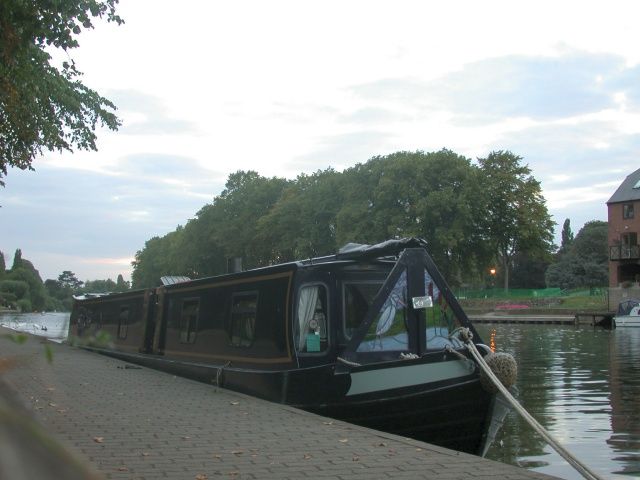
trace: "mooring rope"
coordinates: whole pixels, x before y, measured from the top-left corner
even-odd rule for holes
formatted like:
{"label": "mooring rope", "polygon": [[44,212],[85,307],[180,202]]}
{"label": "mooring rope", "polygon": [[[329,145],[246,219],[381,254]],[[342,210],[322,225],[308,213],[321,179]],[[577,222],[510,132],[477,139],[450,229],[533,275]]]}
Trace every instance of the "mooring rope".
{"label": "mooring rope", "polygon": [[526,411],[504,386],[496,376],[488,365],[471,340],[473,336],[469,329],[462,329],[459,333],[467,348],[478,364],[512,406],[558,453],[586,479],[591,480],[604,480],[582,463],[567,450]]}

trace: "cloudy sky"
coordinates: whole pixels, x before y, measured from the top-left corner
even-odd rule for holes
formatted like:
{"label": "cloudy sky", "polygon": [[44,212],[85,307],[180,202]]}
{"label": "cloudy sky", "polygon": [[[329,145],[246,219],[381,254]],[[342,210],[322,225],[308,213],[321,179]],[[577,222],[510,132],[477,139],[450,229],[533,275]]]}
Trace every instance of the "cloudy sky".
{"label": "cloudy sky", "polygon": [[567,217],[576,233],[587,220],[606,220],[606,202],[627,175],[640,166],[640,2],[632,1],[384,1],[208,1],[120,0],[119,13],[127,22],[121,26],[102,23],[79,37],[81,47],[70,52],[87,84],[115,102],[123,125],[118,132],[99,131],[98,152],[49,153],[34,161],[35,173],[10,170],[0,194],[0,247],[10,267],[16,247],[37,266],[43,278],[56,278],[62,270],[72,270],[82,280],[130,276],[130,261],[147,239],[172,231],[220,193],[229,173],[253,168],[263,175],[291,178],[331,166],[338,170],[399,150],[435,151],[445,147],[473,159],[504,148],[522,156],[542,185],[549,210],[560,229]]}

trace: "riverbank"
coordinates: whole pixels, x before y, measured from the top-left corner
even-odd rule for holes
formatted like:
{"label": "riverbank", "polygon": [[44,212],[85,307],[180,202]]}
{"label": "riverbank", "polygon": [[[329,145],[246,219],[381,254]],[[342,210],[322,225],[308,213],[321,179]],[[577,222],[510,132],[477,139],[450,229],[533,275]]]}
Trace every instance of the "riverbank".
{"label": "riverbank", "polygon": [[[11,366],[3,371],[2,377],[51,437],[101,476],[110,479],[141,479],[164,478],[205,480],[215,478],[245,479],[266,478],[291,479],[307,478],[348,479],[390,478],[399,479],[434,478],[472,478],[549,479],[553,477],[401,437],[363,428],[156,371],[140,367],[63,344],[50,344],[54,362],[48,363],[38,339],[30,336],[28,343],[19,346],[3,336],[0,340],[0,350]],[[11,474],[1,478],[34,478]],[[52,471],[48,478],[62,478]],[[10,332],[0,328],[0,334]]]}

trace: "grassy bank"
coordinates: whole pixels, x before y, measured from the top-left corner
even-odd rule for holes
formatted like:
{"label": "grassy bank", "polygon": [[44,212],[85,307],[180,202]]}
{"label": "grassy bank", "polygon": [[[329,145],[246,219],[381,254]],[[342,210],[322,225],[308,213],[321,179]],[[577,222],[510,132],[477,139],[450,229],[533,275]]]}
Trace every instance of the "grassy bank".
{"label": "grassy bank", "polygon": [[486,298],[460,299],[460,303],[468,314],[477,314],[493,312],[503,312],[511,314],[538,314],[561,315],[573,315],[577,312],[608,311],[608,299],[606,295],[585,295],[571,295],[545,298],[517,297],[506,299]]}

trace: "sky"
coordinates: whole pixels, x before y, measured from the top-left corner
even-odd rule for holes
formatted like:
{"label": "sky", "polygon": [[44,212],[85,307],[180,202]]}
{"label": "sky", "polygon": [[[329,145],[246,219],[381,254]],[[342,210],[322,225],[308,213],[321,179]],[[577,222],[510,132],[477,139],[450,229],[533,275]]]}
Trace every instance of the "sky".
{"label": "sky", "polygon": [[589,220],[607,220],[606,202],[627,175],[640,168],[640,2],[632,1],[386,1],[210,1],[120,0],[118,12],[126,22],[122,26],[101,22],[79,36],[80,47],[61,57],[74,59],[86,85],[113,101],[123,125],[117,132],[99,128],[96,152],[46,152],[34,161],[35,172],[10,169],[0,193],[0,248],[10,269],[16,248],[37,267],[43,279],[56,278],[64,270],[72,270],[81,281],[131,276],[131,261],[148,239],[165,234],[182,225],[221,192],[230,172],[253,169],[262,175],[291,178],[331,167],[339,171],[377,156],[402,150],[431,152],[446,148],[475,161],[495,150],[509,150],[522,157],[540,183],[558,236],[567,217],[575,234]]}

